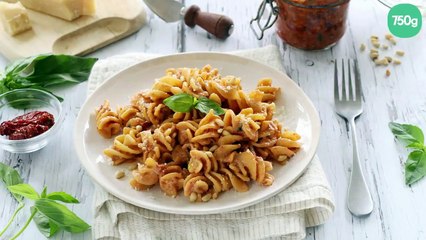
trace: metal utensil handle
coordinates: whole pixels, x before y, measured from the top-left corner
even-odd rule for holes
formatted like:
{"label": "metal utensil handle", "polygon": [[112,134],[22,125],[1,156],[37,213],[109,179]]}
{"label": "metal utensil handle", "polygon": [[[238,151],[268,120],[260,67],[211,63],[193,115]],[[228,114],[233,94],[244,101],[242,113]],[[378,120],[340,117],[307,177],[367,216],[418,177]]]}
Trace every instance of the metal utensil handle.
{"label": "metal utensil handle", "polygon": [[364,216],[370,214],[373,208],[373,203],[372,198],[364,177],[360,163],[357,145],[357,139],[354,118],[349,119],[349,123],[352,134],[353,154],[353,165],[352,170],[348,192],[347,200],[348,208],[353,215],[358,216]]}
{"label": "metal utensil handle", "polygon": [[[279,9],[275,1],[276,0],[263,0],[258,9],[258,11],[256,17],[251,20],[250,23],[250,27],[257,38],[258,40],[262,39],[266,30],[272,27],[277,20],[278,19],[278,15]],[[267,6],[269,6],[271,10],[268,17],[267,18],[266,22],[262,25],[261,20],[265,12]],[[254,22],[256,22],[256,26],[254,26]],[[258,30],[256,28],[257,26]]]}

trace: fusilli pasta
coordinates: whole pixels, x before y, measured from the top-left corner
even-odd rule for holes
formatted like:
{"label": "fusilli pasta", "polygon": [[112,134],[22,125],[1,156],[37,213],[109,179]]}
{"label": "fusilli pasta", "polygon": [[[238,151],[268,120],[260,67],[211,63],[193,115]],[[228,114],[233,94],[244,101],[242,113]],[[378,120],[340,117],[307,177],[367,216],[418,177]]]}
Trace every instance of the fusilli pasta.
{"label": "fusilli pasta", "polygon": [[[137,190],[145,190],[158,185],[166,195],[176,197],[181,191],[192,202],[205,202],[218,197],[220,193],[234,188],[238,193],[248,191],[251,183],[255,182],[262,186],[270,186],[275,179],[270,172],[273,168],[273,163],[285,164],[301,147],[298,134],[283,128],[280,122],[274,119],[275,106],[274,102],[280,89],[273,86],[271,79],[266,78],[259,81],[257,87],[251,93],[246,93],[242,90],[240,78],[233,76],[221,76],[218,70],[207,65],[202,68],[168,68],[165,75],[155,81],[152,89],[137,93],[130,101],[130,105],[118,108],[116,112],[112,111],[107,100],[96,110],[96,124],[98,132],[107,139],[115,136],[112,146],[104,150],[104,154],[112,159],[115,165],[125,162],[138,162],[138,168],[132,172],[131,186]],[[221,106],[226,112],[218,117],[212,109],[206,114],[194,109],[186,113],[174,112],[163,103],[166,98],[181,93],[186,93],[198,98],[208,98]]]}

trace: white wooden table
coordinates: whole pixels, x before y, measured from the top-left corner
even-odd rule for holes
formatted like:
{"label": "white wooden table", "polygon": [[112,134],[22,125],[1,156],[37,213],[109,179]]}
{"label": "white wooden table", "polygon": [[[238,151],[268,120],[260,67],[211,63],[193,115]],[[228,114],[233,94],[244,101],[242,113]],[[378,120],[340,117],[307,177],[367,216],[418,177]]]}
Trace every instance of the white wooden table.
{"label": "white wooden table", "polygon": [[[387,31],[386,21],[388,9],[376,2],[369,0],[353,0],[350,6],[347,31],[339,43],[330,50],[309,52],[296,49],[281,42],[273,30],[268,31],[263,41],[258,41],[250,31],[248,22],[256,12],[260,1],[230,0],[203,1],[199,0],[185,0],[186,5],[197,3],[201,8],[214,12],[224,12],[235,21],[235,30],[232,36],[225,41],[215,40],[199,28],[190,29],[179,23],[166,24],[148,10],[148,24],[136,34],[96,52],[91,55],[101,58],[131,52],[141,52],[161,54],[168,54],[185,51],[227,51],[254,48],[272,44],[279,46],[282,57],[282,63],[287,73],[309,96],[319,111],[322,123],[322,133],[318,153],[335,195],[336,209],[334,216],[322,226],[308,229],[307,239],[426,239],[426,203],[426,179],[408,188],[404,183],[403,166],[407,153],[400,145],[395,142],[387,126],[389,121],[407,122],[419,125],[426,131],[426,100],[425,96],[426,70],[426,32],[425,25],[419,35],[410,39],[399,39],[396,48],[406,51],[406,56],[402,57],[402,65],[389,67],[392,73],[390,77],[385,77],[385,67],[377,67],[370,61],[366,52],[362,53],[358,49],[361,43],[367,43],[370,35],[384,36]],[[72,130],[75,119],[86,96],[87,84],[83,83],[57,92],[66,99],[63,104],[66,118],[59,133],[51,144],[40,151],[29,154],[13,154],[0,150],[0,161],[16,168],[26,181],[40,191],[46,184],[50,191],[67,191],[81,200],[81,204],[73,206],[73,210],[91,224],[93,218],[92,199],[94,187],[92,181],[78,161],[72,142]],[[351,154],[352,148],[349,135],[344,121],[336,115],[333,109],[333,69],[331,61],[336,58],[358,58],[362,75],[364,95],[364,113],[357,121],[360,157],[375,205],[372,214],[365,218],[353,217],[346,208],[346,192],[351,169]],[[17,205],[1,184],[0,191],[0,227],[4,226]],[[32,223],[20,239],[44,239]],[[83,234],[76,235],[60,232],[54,239],[90,239],[91,235],[89,231]],[[20,214],[10,232],[17,232],[29,216],[29,210],[25,209],[25,214]],[[0,56],[0,68],[3,69],[8,62]]]}

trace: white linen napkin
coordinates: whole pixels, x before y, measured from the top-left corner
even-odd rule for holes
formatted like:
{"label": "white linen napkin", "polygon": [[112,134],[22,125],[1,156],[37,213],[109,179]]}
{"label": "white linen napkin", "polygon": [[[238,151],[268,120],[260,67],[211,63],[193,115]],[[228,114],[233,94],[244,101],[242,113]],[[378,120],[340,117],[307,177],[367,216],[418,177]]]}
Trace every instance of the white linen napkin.
{"label": "white linen napkin", "polygon": [[[258,204],[228,213],[196,216],[167,214],[140,208],[122,201],[108,193],[97,185],[94,198],[95,218],[92,231],[94,239],[99,240],[121,239],[125,240],[142,239],[186,239],[203,240],[218,239],[222,240],[271,239],[303,239],[306,235],[306,227],[316,226],[324,223],[332,214],[334,210],[333,195],[319,160],[316,156],[306,171],[300,178],[287,189],[273,197]],[[156,56],[139,53],[117,56],[98,61],[94,67],[88,82],[88,93],[90,94],[105,80],[122,69],[139,62],[155,57]],[[263,48],[234,52],[234,54],[256,60],[283,71],[278,50],[274,45]]]}

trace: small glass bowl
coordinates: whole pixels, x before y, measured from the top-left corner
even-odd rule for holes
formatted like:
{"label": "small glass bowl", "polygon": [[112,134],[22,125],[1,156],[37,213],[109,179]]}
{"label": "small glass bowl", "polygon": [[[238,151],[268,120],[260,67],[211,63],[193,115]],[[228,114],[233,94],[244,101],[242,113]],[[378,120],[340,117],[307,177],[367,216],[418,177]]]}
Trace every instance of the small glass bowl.
{"label": "small glass bowl", "polygon": [[9,140],[7,136],[0,136],[0,148],[13,153],[28,153],[36,151],[46,146],[58,130],[63,118],[62,108],[61,104],[57,98],[51,94],[37,89],[17,89],[0,95],[0,123],[7,121],[24,114],[33,111],[46,111],[53,114],[55,123],[49,130],[37,136],[28,139],[18,140]]}

